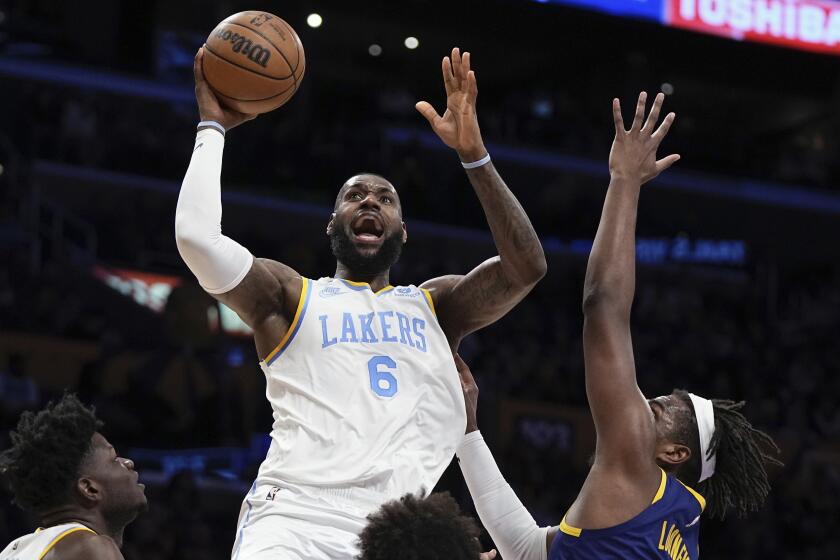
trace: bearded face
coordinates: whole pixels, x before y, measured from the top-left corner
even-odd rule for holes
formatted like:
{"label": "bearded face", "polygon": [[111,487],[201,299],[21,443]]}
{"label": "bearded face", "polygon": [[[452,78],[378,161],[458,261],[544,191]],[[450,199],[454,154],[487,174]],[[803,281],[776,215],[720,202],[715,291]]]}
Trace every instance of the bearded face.
{"label": "bearded face", "polygon": [[346,182],[337,197],[334,215],[327,229],[332,251],[337,260],[359,277],[371,277],[388,270],[399,258],[406,236],[398,196],[393,186],[383,178],[376,175],[357,175]]}

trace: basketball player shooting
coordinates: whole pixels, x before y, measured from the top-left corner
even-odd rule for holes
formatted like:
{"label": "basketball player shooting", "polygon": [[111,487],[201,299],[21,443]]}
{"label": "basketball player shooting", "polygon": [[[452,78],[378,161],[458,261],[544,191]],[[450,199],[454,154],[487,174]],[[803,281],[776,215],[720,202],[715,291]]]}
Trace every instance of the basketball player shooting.
{"label": "basketball player shooting", "polygon": [[416,106],[442,140],[456,151],[485,212],[499,253],[467,274],[434,278],[419,286],[390,286],[389,273],[408,237],[398,193],[391,183],[377,174],[353,175],[340,189],[325,229],[337,262],[333,278],[307,279],[288,266],[268,259],[254,259],[249,251],[222,233],[220,176],[225,132],[254,117],[222,107],[203,78],[201,49],[195,59],[196,96],[202,122],[178,201],[176,213],[176,239],[180,254],[205,290],[236,311],[253,330],[274,416],[270,450],[242,507],[232,558],[332,559],[356,557],[358,536],[367,523],[366,516],[384,503],[410,493],[431,490],[450,461],[466,424],[463,399],[451,352],[464,336],[499,319],[515,306],[545,274],[547,261],[527,216],[488,158],[476,118],[477,85],[468,54],[455,49],[441,62],[448,106],[441,116],[425,101]]}
{"label": "basketball player shooting", "polygon": [[641,187],[680,159],[676,154],[657,160],[655,154],[676,116],[671,112],[657,129],[656,125],[665,96],[659,93],[645,121],[646,93],[640,95],[630,131],[625,130],[618,99],[614,100],[615,138],[609,160],[611,179],[586,273],[583,298],[585,378],[587,395],[597,434],[594,462],[578,496],[558,527],[539,528],[502,476],[476,425],[477,388],[467,365],[457,358],[468,414],[468,432],[457,450],[459,463],[481,519],[505,559],[526,560],[645,559],[696,560],[699,556],[699,521],[702,513],[722,519],[732,510],[741,517],[761,507],[770,489],[765,466],[780,463],[765,451],[779,452],[771,437],[753,428],[740,411],[745,403],[699,397],[680,389],[648,401],[637,385],[630,329],[630,315],[635,286],[635,224]]}
{"label": "basketball player shooting", "polygon": [[40,527],[35,532],[14,540],[0,554],[0,560],[122,560],[123,529],[148,507],[143,484],[138,484],[138,475],[131,460],[119,456],[99,431],[102,426],[91,409],[84,406],[75,396],[68,394],[39,412],[24,412],[11,436],[12,446],[0,455],[0,473],[9,482],[16,503],[36,519]]}

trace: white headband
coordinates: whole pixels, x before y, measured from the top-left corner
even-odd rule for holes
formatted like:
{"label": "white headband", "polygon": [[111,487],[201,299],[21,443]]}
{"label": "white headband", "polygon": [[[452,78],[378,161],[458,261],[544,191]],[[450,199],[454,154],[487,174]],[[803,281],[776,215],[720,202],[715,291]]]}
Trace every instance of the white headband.
{"label": "white headband", "polygon": [[713,405],[711,401],[702,397],[689,393],[690,398],[693,404],[698,428],[701,451],[701,460],[702,464],[701,473],[698,483],[709,478],[714,474],[716,463],[716,457],[713,453],[709,458],[709,447],[715,430],[714,413]]}

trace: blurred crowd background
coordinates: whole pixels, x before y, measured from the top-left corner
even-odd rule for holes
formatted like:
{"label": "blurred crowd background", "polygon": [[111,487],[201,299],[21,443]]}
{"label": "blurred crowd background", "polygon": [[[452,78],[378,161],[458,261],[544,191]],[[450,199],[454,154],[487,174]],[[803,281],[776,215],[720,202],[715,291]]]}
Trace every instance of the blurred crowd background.
{"label": "blurred crowd background", "polygon": [[[609,101],[618,96],[630,107],[639,91],[664,91],[678,119],[662,150],[681,153],[682,162],[643,191],[639,217],[639,262],[633,333],[640,387],[649,397],[682,387],[708,396],[747,400],[746,415],[778,440],[786,467],[772,471],[773,491],[764,509],[747,519],[705,523],[700,540],[704,558],[824,558],[840,546],[840,356],[836,341],[840,317],[840,135],[840,73],[836,58],[700,35],[553,4],[510,0],[474,2],[306,2],[225,1],[139,2],[0,0],[0,429],[1,447],[22,411],[38,408],[68,388],[96,407],[110,441],[137,462],[152,508],[127,529],[126,559],[228,558],[239,505],[265,452],[272,419],[252,342],[235,318],[201,291],[176,254],[173,226],[176,196],[192,150],[197,113],[192,95],[192,56],[216,23],[233,12],[256,8],[276,12],[299,31],[308,56],[304,85],[288,105],[228,133],[223,176],[225,231],[258,255],[281,260],[309,277],[331,276],[335,267],[324,232],[336,191],[347,177],[362,170],[382,173],[395,184],[402,198],[410,239],[391,283],[418,283],[440,274],[464,272],[495,253],[480,207],[454,155],[438,142],[412,106],[420,99],[443,105],[439,60],[455,45],[472,52],[479,85],[479,121],[497,167],[528,212],[546,247],[550,274],[510,316],[465,340],[461,350],[481,386],[480,425],[507,478],[541,524],[557,524],[579,490],[595,440],[584,393],[580,305],[585,265],[608,180],[606,161],[613,132]],[[0,544],[33,529],[4,492],[0,501]],[[468,512],[473,508],[457,467],[449,469],[437,489],[451,491]],[[324,18],[318,29],[305,24],[311,11]],[[407,35],[420,39],[417,50],[402,46]]]}

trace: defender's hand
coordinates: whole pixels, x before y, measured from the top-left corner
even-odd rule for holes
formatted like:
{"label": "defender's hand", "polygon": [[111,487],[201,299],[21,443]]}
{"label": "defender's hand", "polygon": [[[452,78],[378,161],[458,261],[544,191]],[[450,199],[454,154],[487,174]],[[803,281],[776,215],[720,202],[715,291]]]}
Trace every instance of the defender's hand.
{"label": "defender's hand", "polygon": [[202,65],[204,54],[204,47],[201,47],[197,53],[194,60],[195,93],[198,106],[201,121],[210,120],[215,121],[223,126],[225,130],[229,130],[245,122],[256,118],[256,114],[247,114],[238,112],[225,107],[220,102],[205,79],[203,72]]}
{"label": "defender's hand", "polygon": [[642,91],[638,100],[634,120],[630,131],[625,131],[619,99],[613,99],[613,110],[616,134],[609,157],[609,167],[612,177],[626,179],[644,184],[657,176],[680,159],[679,155],[673,154],[659,160],[656,159],[656,151],[669,130],[675,118],[675,113],[669,113],[658,129],[654,130],[665,96],[661,93],[657,95],[652,108],[643,126],[642,126],[646,105],[647,94]]}
{"label": "defender's hand", "polygon": [[470,52],[465,52],[462,57],[458,48],[453,48],[451,57],[444,57],[442,63],[443,79],[447,97],[446,110],[442,117],[427,101],[421,101],[416,104],[416,109],[428,120],[434,131],[446,145],[456,150],[462,161],[471,162],[481,159],[487,153],[482,140],[476,114],[477,83],[474,72],[470,70]]}
{"label": "defender's hand", "polygon": [[492,560],[496,557],[497,553],[495,549],[491,549],[493,550],[487,552],[481,553],[479,559],[482,560]]}
{"label": "defender's hand", "polygon": [[474,379],[468,366],[457,353],[454,356],[456,367],[459,374],[466,407],[467,419],[467,425],[466,432],[467,434],[478,430],[477,423],[477,404],[479,391]]}

